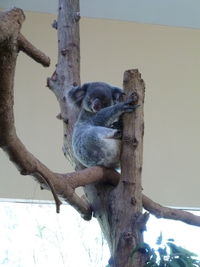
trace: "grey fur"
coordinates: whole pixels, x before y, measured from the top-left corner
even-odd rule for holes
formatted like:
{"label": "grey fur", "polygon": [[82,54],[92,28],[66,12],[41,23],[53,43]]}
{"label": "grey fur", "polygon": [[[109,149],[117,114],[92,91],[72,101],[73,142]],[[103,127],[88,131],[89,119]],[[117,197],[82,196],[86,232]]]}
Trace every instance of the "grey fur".
{"label": "grey fur", "polygon": [[103,166],[111,168],[115,168],[119,167],[120,152],[121,146],[121,141],[116,138],[119,134],[119,130],[111,128],[114,122],[118,121],[120,116],[125,112],[131,112],[137,107],[132,104],[133,100],[132,98],[125,102],[120,102],[123,94],[122,89],[100,82],[96,82],[94,83],[89,83],[85,84],[81,87],[74,87],[70,90],[68,95],[70,100],[81,109],[79,116],[74,128],[72,139],[72,146],[75,157],[86,167],[95,166]]}

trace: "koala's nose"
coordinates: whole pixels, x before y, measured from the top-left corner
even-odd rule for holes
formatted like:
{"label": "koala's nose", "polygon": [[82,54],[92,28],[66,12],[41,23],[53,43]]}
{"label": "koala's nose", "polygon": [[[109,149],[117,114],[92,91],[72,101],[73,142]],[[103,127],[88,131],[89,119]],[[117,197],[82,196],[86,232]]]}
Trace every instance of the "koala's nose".
{"label": "koala's nose", "polygon": [[98,110],[102,109],[102,104],[100,100],[101,99],[96,98],[92,103],[92,110],[95,112],[100,111]]}

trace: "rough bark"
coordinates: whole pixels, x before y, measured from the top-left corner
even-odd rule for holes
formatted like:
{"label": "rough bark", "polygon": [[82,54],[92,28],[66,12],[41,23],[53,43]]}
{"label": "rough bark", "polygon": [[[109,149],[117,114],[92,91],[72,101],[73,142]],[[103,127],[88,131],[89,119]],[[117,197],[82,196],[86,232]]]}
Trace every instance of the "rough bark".
{"label": "rough bark", "polygon": [[79,4],[79,0],[73,0],[65,1],[59,0],[58,9],[58,19],[56,25],[58,36],[58,60],[57,64],[56,69],[51,78],[49,78],[47,83],[49,87],[53,92],[56,96],[60,105],[61,112],[58,117],[63,120],[63,138],[64,142],[63,147],[63,151],[68,160],[74,165],[74,160],[72,151],[71,146],[71,138],[72,134],[73,126],[76,120],[78,114],[78,110],[73,106],[69,104],[67,97],[67,93],[69,89],[73,86],[80,85],[80,48],[79,27],[80,11]]}
{"label": "rough bark", "polygon": [[143,266],[144,260],[143,255],[137,252],[133,255],[131,254],[134,249],[143,242],[142,235],[148,216],[142,214],[142,195],[141,178],[143,141],[142,143],[144,129],[143,114],[144,92],[144,84],[137,70],[130,70],[125,72],[124,77],[124,88],[127,95],[135,92],[138,96],[138,100],[139,108],[133,113],[124,115],[123,142],[121,161],[121,177],[119,183],[115,188],[99,185],[89,185],[85,187],[86,194],[93,208],[95,216],[96,216],[99,222],[110,247],[111,255],[110,265],[117,267]]}
{"label": "rough bark", "polygon": [[124,73],[124,90],[127,95],[134,93],[138,96],[138,102],[139,106],[136,111],[130,114],[124,114],[123,121],[123,135],[122,142],[123,140],[121,160],[121,178],[119,183],[115,190],[113,210],[112,226],[114,234],[115,245],[113,248],[113,252],[114,266],[118,267],[121,266],[143,266],[144,262],[144,258],[142,254],[137,251],[133,257],[131,257],[131,253],[135,248],[143,243],[142,233],[144,229],[144,222],[143,218],[147,215],[142,215],[142,190],[141,179],[143,155],[143,142],[144,126],[143,111],[145,87],[140,74],[137,70],[129,70]]}

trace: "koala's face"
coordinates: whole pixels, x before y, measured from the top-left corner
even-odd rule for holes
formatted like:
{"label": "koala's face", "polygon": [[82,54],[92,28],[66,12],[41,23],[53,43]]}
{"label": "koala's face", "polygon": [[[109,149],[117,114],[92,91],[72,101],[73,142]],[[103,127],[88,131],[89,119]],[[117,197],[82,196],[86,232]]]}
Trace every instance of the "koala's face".
{"label": "koala's face", "polygon": [[105,86],[95,84],[95,86],[93,85],[88,88],[85,96],[82,103],[82,107],[86,110],[90,112],[96,113],[97,112],[103,108],[110,106],[114,104],[112,94],[112,92],[110,88]]}
{"label": "koala's face", "polygon": [[103,108],[113,105],[121,101],[123,93],[122,89],[118,88],[102,82],[94,82],[90,83],[86,83],[81,87],[75,87],[71,89],[69,93],[69,98],[77,105],[75,106],[81,107],[87,111],[94,113],[95,113],[102,109]]}

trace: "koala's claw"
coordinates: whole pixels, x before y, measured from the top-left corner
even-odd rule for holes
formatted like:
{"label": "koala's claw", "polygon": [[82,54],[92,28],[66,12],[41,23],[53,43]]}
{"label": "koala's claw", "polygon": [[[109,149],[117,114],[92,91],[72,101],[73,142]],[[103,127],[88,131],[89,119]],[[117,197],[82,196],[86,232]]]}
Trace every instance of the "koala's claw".
{"label": "koala's claw", "polygon": [[124,103],[124,111],[127,112],[131,112],[133,111],[141,105],[139,105],[137,104],[138,100],[138,96],[135,92],[133,93],[132,93]]}
{"label": "koala's claw", "polygon": [[141,105],[135,104],[136,105],[132,104],[132,102],[130,100],[126,102],[125,101],[123,108],[124,108],[124,112],[132,112]]}
{"label": "koala's claw", "polygon": [[127,104],[133,104],[133,100],[134,99],[130,98],[124,103]]}
{"label": "koala's claw", "polygon": [[133,105],[134,110],[138,108],[140,105],[138,104],[134,104],[136,105]]}
{"label": "koala's claw", "polygon": [[127,102],[134,104],[137,104],[138,100],[138,96],[137,93],[134,92],[130,94],[127,100]]}

